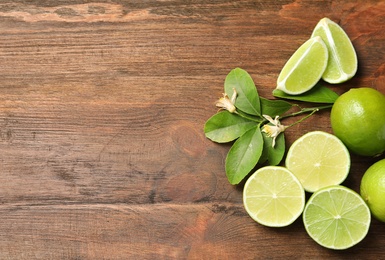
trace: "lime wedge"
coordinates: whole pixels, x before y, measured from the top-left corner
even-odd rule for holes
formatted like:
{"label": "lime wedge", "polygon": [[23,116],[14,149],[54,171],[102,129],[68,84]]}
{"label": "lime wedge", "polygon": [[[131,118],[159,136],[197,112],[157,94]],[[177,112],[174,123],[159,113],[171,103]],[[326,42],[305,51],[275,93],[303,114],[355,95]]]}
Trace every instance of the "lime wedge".
{"label": "lime wedge", "polygon": [[280,227],[289,225],[299,217],[303,211],[305,203],[305,192],[297,178],[288,170],[286,168],[277,166],[267,166],[259,169],[250,177],[245,184],[243,195],[243,200],[244,206],[248,214],[257,222],[263,225],[273,227]]}
{"label": "lime wedge", "polygon": [[329,58],[328,62],[327,67],[322,77],[323,80],[329,83],[333,83],[333,84],[345,82],[351,78],[356,74],[357,68],[357,58],[356,53],[352,44],[348,36],[342,28],[336,23],[327,18],[322,18],[316,26],[312,33],[312,37],[319,36],[321,37],[327,46],[329,53]]}
{"label": "lime wedge", "polygon": [[277,86],[276,88],[281,90],[288,94],[295,95],[301,94],[309,90],[316,85],[316,84],[321,78],[326,68],[328,60],[328,51],[326,46],[321,37],[313,37],[300,46],[297,50],[286,63],[281,71],[277,80]]}
{"label": "lime wedge", "polygon": [[297,177],[306,191],[310,192],[314,192],[323,187],[340,184],[344,181],[348,174],[350,169],[350,154],[340,139],[333,135],[322,131],[312,131],[297,139],[291,146],[288,151],[285,164],[288,169]]}
{"label": "lime wedge", "polygon": [[355,245],[364,239],[368,232],[371,220],[370,210],[362,198],[354,191],[342,186],[331,186],[322,189],[314,193],[310,198],[305,207],[303,214],[303,220],[305,228],[310,237],[322,246],[332,249],[346,249]]}

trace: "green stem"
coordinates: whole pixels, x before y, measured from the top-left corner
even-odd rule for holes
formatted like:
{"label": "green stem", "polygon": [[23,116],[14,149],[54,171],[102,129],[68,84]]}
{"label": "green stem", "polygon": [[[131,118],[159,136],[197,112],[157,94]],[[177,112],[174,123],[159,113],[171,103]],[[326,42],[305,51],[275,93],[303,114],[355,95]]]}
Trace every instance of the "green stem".
{"label": "green stem", "polygon": [[286,127],[287,128],[291,127],[299,123],[300,123],[308,118],[318,111],[319,111],[319,109],[315,109],[311,111],[311,113],[305,116],[299,120],[291,124]]}
{"label": "green stem", "polygon": [[327,109],[332,107],[332,105],[326,105],[324,106],[308,108],[301,108],[301,110],[281,117],[281,119],[282,119],[299,115],[305,113],[311,112],[311,114],[313,114],[318,111],[323,109]]}
{"label": "green stem", "polygon": [[[298,121],[286,127],[290,127],[296,124],[301,122],[306,119],[312,115],[316,112],[323,109],[327,109],[332,107],[332,105],[325,105],[325,106],[306,108],[300,108],[300,111],[294,112],[292,113],[281,117],[280,119],[288,118],[289,117],[293,117],[302,114],[311,112],[310,113],[310,114],[304,117]],[[260,124],[266,123],[268,121],[264,118],[256,117],[254,117],[241,111],[235,111],[234,113],[244,118]]]}
{"label": "green stem", "polygon": [[310,112],[310,113],[299,120],[291,124],[286,127],[287,128],[291,127],[299,123],[300,123],[308,118],[320,110],[330,108],[333,106],[331,105],[328,105],[324,106],[308,108],[301,108],[301,110],[290,114],[285,116],[281,117],[282,120],[284,118],[296,116],[301,114]]}

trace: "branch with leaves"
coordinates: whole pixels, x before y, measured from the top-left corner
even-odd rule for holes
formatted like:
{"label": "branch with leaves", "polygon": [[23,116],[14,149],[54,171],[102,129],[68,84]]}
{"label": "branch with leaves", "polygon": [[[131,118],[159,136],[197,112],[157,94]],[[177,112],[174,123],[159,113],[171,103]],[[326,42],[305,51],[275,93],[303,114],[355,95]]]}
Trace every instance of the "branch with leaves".
{"label": "branch with leaves", "polygon": [[[221,110],[209,119],[204,126],[204,130],[206,137],[215,142],[220,143],[233,142],[225,160],[225,169],[227,177],[230,183],[235,185],[239,183],[259,164],[279,165],[285,153],[285,142],[284,131],[288,128],[296,124],[301,122],[321,109],[326,109],[330,108],[338,96],[335,92],[324,86],[318,85],[310,91],[303,94],[294,96],[288,95],[281,91],[276,89],[273,91],[273,95],[279,99],[270,100],[259,96],[257,89],[250,75],[244,70],[237,68],[231,71],[227,76],[225,80],[223,97],[216,102],[216,106]],[[308,108],[301,108],[298,104],[294,104],[281,99],[286,99],[314,103],[323,103],[327,105]],[[302,114],[308,114],[291,125],[285,126],[281,124],[280,120],[290,117],[301,115]],[[291,108],[297,107],[299,110],[290,114],[286,114]]]}

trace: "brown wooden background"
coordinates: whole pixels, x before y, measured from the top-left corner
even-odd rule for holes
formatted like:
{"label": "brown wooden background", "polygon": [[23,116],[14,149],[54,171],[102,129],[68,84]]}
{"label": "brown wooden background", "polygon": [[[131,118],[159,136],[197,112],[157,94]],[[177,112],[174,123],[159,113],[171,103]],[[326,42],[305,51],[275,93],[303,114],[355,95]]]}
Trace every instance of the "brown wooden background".
{"label": "brown wooden background", "polygon": [[[253,78],[262,97],[271,98],[279,71],[290,56],[310,35],[318,20],[326,16],[339,23],[351,38],[359,57],[359,71],[354,79],[333,89],[341,94],[351,87],[370,86],[385,93],[385,1],[246,0],[242,1],[216,0],[166,0],[162,1],[126,0],[69,1],[65,0],[3,0],[0,4],[0,259],[247,259],[384,258],[385,224],[374,220],[367,238],[354,248],[344,251],[332,251],[320,247],[308,237],[300,219],[287,228],[276,229],[259,226],[246,213],[242,204],[242,185],[231,186],[225,177],[224,160],[229,146],[212,143],[204,137],[203,126],[206,120],[216,112],[215,100],[222,95],[224,78],[232,68],[240,67],[248,71]],[[287,146],[308,130],[331,131],[328,112],[324,111],[287,131]],[[351,173],[344,184],[358,191],[362,174],[375,159],[353,156]]]}

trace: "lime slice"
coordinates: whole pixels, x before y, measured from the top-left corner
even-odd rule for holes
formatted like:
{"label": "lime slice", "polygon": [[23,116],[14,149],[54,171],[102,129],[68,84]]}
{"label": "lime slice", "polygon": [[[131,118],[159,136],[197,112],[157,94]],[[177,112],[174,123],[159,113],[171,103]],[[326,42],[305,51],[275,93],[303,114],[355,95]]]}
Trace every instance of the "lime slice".
{"label": "lime slice", "polygon": [[313,37],[302,44],[286,63],[281,71],[277,80],[277,86],[276,88],[281,90],[288,94],[297,95],[306,92],[316,85],[316,84],[321,78],[326,68],[328,59],[328,51],[326,46],[321,37]]}
{"label": "lime slice", "polygon": [[298,180],[290,171],[283,167],[275,166],[267,166],[259,169],[249,178],[245,184],[243,195],[243,203],[248,214],[257,222],[263,225],[273,227],[280,227],[289,225],[299,217],[303,211],[305,203],[305,193],[303,188]]}
{"label": "lime slice", "polygon": [[286,166],[300,181],[305,190],[309,192],[314,192],[323,187],[340,184],[344,181],[348,174],[350,169],[350,154],[340,139],[333,135],[322,131],[314,131],[306,134],[301,137],[294,142],[289,149],[285,162]]}
{"label": "lime slice", "polygon": [[342,28],[336,23],[327,18],[322,18],[316,26],[312,33],[312,37],[319,36],[321,37],[327,46],[329,53],[329,58],[328,62],[327,67],[322,77],[323,80],[329,83],[341,83],[346,81],[353,77],[356,73],[357,69],[357,58],[356,53],[352,44],[348,36]]}
{"label": "lime slice", "polygon": [[332,249],[347,249],[359,243],[367,235],[371,221],[371,217],[369,209],[362,198],[354,191],[342,186],[330,186],[315,192],[310,198],[305,207],[303,214],[303,220],[305,228],[310,237],[322,246]]}

